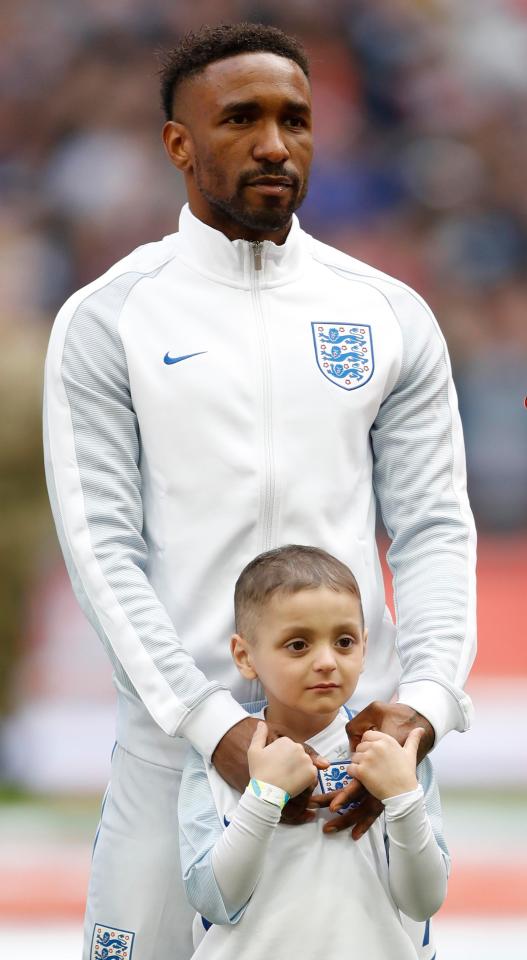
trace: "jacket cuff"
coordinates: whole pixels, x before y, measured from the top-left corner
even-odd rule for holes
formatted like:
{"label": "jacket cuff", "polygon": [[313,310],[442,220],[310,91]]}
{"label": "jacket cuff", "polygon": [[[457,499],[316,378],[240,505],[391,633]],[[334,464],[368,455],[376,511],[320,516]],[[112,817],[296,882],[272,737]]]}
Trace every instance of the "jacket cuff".
{"label": "jacket cuff", "polygon": [[227,731],[249,715],[227,690],[219,690],[210,694],[195,707],[191,711],[178,728],[178,734],[184,736],[203,757],[210,762],[214,750]]}
{"label": "jacket cuff", "polygon": [[408,705],[421,714],[430,722],[435,732],[435,747],[444,735],[452,730],[463,732],[469,729],[473,716],[473,707],[470,697],[460,688],[452,686],[446,681],[436,679],[429,679],[401,682],[399,689],[398,702]]}

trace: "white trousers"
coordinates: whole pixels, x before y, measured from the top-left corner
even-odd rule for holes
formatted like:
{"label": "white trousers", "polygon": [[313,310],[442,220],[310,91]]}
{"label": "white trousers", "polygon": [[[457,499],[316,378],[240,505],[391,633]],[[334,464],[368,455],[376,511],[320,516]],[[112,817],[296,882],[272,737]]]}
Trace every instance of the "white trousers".
{"label": "white trousers", "polygon": [[[154,757],[156,762],[135,755],[130,748],[134,746],[133,725],[126,723],[124,737],[119,736],[112,760],[111,781],[105,798],[94,849],[85,920],[83,960],[100,960],[116,956],[121,960],[188,960],[193,953],[191,927],[195,912],[187,902],[181,877],[178,836],[177,805],[182,771],[168,764],[162,750],[143,750],[144,741],[138,743],[140,752]],[[158,728],[153,733],[156,740],[166,738]]]}

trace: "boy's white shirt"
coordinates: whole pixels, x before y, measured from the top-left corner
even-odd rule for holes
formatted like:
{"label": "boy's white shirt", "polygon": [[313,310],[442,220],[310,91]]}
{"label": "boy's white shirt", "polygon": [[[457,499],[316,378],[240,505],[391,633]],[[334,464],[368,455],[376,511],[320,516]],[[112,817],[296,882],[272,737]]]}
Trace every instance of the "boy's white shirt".
{"label": "boy's white shirt", "polygon": [[[385,840],[385,816],[380,817],[360,841],[351,841],[348,830],[329,836],[321,833],[325,820],[335,815],[321,810],[312,824],[290,827],[278,823],[280,810],[246,795],[240,801],[240,794],[228,785],[208,762],[193,753],[184,773],[179,805],[182,866],[188,897],[195,907],[214,924],[205,937],[201,916],[194,924],[196,960],[234,960],[250,948],[252,960],[300,954],[306,960],[324,955],[337,956],[353,947],[370,960],[416,960],[431,960],[435,953],[428,922],[414,922],[401,914],[392,896]],[[429,760],[420,765],[419,779],[425,790],[425,802],[434,828],[428,846],[433,845],[433,869],[426,886],[436,891],[446,882],[449,860],[441,833],[439,797]],[[344,760],[350,755],[345,731],[346,712],[343,707],[336,720],[308,742],[321,754],[332,760]],[[230,892],[246,880],[251,886],[244,901],[237,904],[237,913],[225,908],[221,878]],[[220,859],[215,858],[216,851],[221,849],[224,830],[236,818],[235,850],[222,850]],[[253,878],[231,875],[247,856],[247,844],[250,851],[248,872]],[[393,814],[406,803],[398,799],[389,802]],[[421,811],[419,816],[428,830],[428,816]],[[419,803],[420,789],[414,793]]]}

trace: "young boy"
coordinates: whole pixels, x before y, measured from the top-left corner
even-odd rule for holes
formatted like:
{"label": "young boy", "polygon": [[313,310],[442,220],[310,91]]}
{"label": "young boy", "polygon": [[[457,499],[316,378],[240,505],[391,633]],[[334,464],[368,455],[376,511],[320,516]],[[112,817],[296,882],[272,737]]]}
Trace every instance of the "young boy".
{"label": "young boy", "polygon": [[[338,560],[317,548],[291,545],[261,554],[242,571],[235,588],[236,633],[231,640],[231,651],[238,670],[246,679],[260,679],[267,699],[258,714],[261,718],[248,752],[250,783],[242,796],[223,781],[214,768],[193,751],[184,771],[179,804],[182,866],[188,899],[201,915],[195,924],[195,960],[270,960],[360,957],[369,960],[432,960],[435,952],[430,939],[428,918],[442,905],[446,892],[448,853],[441,838],[439,800],[428,759],[422,762],[416,776],[416,755],[420,734],[414,730],[403,747],[387,734],[368,730],[350,761],[345,725],[352,714],[345,706],[355,690],[363,665],[367,639],[358,584],[350,570]],[[322,833],[329,814],[320,808],[305,825],[289,826],[280,823],[281,811],[288,799],[311,787],[323,792],[340,787],[351,774],[385,805],[384,813],[357,843],[346,832]],[[326,769],[318,771],[302,744],[307,743],[327,761]],[[285,734],[267,745],[268,723]]]}

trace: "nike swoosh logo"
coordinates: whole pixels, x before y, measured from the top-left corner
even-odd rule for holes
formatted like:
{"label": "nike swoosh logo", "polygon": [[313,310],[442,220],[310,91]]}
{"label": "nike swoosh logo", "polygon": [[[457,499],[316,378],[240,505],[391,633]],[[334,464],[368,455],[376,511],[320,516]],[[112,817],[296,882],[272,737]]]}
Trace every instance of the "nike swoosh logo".
{"label": "nike swoosh logo", "polygon": [[192,357],[200,355],[209,352],[207,351],[200,351],[198,352],[189,354],[176,357],[170,357],[168,351],[164,357],[164,364],[171,365],[183,361]]}

